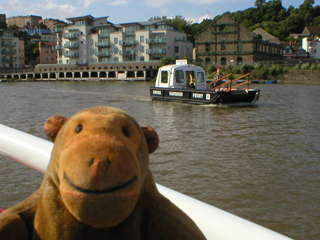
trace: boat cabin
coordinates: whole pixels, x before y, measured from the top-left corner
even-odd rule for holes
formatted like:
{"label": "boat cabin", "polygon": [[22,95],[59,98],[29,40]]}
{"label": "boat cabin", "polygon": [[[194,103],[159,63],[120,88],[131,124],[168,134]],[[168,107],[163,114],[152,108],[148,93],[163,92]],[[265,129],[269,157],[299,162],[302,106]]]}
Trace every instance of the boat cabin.
{"label": "boat cabin", "polygon": [[201,90],[207,90],[207,87],[205,75],[205,71],[201,67],[193,65],[188,64],[185,62],[180,63],[182,64],[168,65],[164,66],[159,69],[155,85],[155,87],[166,88],[190,89]]}

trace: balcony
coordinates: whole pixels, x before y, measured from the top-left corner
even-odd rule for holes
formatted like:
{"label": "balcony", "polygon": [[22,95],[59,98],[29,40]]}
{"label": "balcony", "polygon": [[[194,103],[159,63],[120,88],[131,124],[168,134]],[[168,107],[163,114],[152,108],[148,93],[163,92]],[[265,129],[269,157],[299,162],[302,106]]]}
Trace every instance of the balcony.
{"label": "balcony", "polygon": [[63,32],[63,29],[58,27],[54,28],[53,29],[53,33],[56,33]]}
{"label": "balcony", "polygon": [[109,38],[110,36],[110,32],[102,32],[98,35],[102,38]]}
{"label": "balcony", "polygon": [[95,45],[96,47],[101,48],[107,48],[111,46],[111,43],[109,42],[96,42]]}
{"label": "balcony", "polygon": [[125,34],[127,36],[135,36],[135,31],[126,31]]}
{"label": "balcony", "polygon": [[137,54],[137,50],[128,50],[126,51],[120,51],[120,55],[127,56],[132,56]]}
{"label": "balcony", "polygon": [[166,38],[156,38],[154,39],[146,39],[146,42],[149,44],[165,44],[166,42]]}
{"label": "balcony", "polygon": [[123,46],[134,46],[138,43],[137,42],[136,40],[132,40],[126,41],[120,40],[119,44]]}
{"label": "balcony", "polygon": [[14,61],[13,58],[2,58],[2,62],[4,62],[9,63]]}
{"label": "balcony", "polygon": [[66,39],[78,39],[80,37],[80,33],[68,33],[70,34],[65,34],[64,37]]}
{"label": "balcony", "polygon": [[3,47],[16,47],[16,43],[14,42],[4,42],[0,45]]}
{"label": "balcony", "polygon": [[3,48],[2,54],[5,55],[12,55],[16,54],[16,50],[4,49]]}
{"label": "balcony", "polygon": [[98,57],[110,57],[111,56],[111,52],[109,51],[105,51],[107,52],[97,52],[95,55]]}
{"label": "balcony", "polygon": [[79,48],[79,43],[77,42],[75,43],[65,43],[64,46],[66,48],[74,49]]}
{"label": "balcony", "polygon": [[62,50],[63,50],[63,49],[62,45],[58,44],[60,45],[53,46],[52,49],[53,51]]}
{"label": "balcony", "polygon": [[159,55],[166,54],[166,49],[162,48],[164,49],[147,49],[147,54],[154,55]]}
{"label": "balcony", "polygon": [[71,58],[75,58],[79,57],[79,52],[77,51],[75,52],[65,53],[64,56],[67,57]]}

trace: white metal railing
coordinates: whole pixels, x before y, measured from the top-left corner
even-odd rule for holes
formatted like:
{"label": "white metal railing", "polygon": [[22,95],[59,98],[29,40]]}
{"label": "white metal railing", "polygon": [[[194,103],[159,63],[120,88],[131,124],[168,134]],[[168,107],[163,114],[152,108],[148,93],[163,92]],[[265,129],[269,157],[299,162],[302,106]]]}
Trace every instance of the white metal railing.
{"label": "white metal railing", "polygon": [[[217,208],[178,192],[157,184],[157,186],[160,192],[169,199],[193,219],[205,235],[208,240],[288,240],[292,239],[244,219]],[[17,130],[0,124],[0,154],[30,167],[31,168],[44,173],[49,162],[53,144],[50,142],[23,132]]]}

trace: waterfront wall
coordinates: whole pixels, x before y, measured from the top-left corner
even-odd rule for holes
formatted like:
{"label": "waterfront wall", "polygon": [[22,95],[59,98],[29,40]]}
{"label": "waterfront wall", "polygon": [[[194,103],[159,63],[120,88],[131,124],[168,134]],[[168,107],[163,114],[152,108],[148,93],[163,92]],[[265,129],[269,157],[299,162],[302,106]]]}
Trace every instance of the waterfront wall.
{"label": "waterfront wall", "polygon": [[307,84],[320,84],[320,70],[291,70],[286,74],[284,75],[284,79],[280,82],[284,83],[288,83]]}
{"label": "waterfront wall", "polygon": [[125,62],[121,63],[99,64],[82,65],[58,64],[41,64],[37,65],[34,72],[30,72],[4,73],[0,74],[0,80],[27,81],[46,81],[51,80],[55,81],[57,80],[61,81],[78,80],[90,81],[109,80],[142,80],[144,81],[153,79],[156,75],[159,67],[159,62],[134,62],[132,63]]}

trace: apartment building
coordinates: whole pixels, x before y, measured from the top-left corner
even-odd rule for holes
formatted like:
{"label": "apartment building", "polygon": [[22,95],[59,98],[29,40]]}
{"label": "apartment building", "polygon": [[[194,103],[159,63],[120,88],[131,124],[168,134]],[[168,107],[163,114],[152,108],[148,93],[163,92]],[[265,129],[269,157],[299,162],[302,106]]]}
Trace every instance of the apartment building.
{"label": "apartment building", "polygon": [[17,32],[16,31],[4,30],[0,30],[0,68],[5,68],[16,69],[24,67],[25,57],[24,45],[24,41],[19,39],[17,36]]}
{"label": "apartment building", "polygon": [[174,30],[173,26],[169,25],[163,20],[155,21],[137,22],[118,24],[114,24],[108,21],[108,17],[95,18],[88,14],[87,16],[77,17],[67,19],[70,23],[68,25],[54,28],[54,32],[57,36],[57,45],[56,47],[59,64],[89,64],[102,63],[152,61],[158,61],[165,57],[192,58],[192,43],[186,40],[186,34],[179,31]]}
{"label": "apartment building", "polygon": [[282,54],[283,46],[278,39],[267,33],[263,29],[258,29],[256,33],[250,31],[226,16],[223,16],[214,21],[214,22],[195,37],[196,43],[197,60],[202,62],[215,64],[216,65],[220,65],[248,63],[252,64],[253,62],[262,61],[282,60]]}

